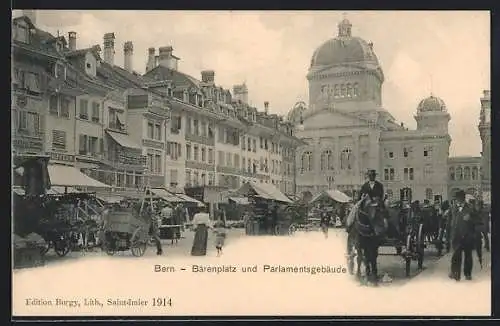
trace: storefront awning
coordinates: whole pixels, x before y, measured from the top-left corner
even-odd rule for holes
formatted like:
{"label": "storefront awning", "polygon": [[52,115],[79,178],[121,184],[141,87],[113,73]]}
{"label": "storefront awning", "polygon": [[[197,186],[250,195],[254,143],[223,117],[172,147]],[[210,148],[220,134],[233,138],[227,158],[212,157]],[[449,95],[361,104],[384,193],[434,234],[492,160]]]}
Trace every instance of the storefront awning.
{"label": "storefront awning", "polygon": [[105,188],[111,188],[111,187],[92,178],[86,175],[76,168],[70,166],[58,165],[49,165],[48,168],[51,184],[52,186],[73,187],[82,187]]}
{"label": "storefront awning", "polygon": [[244,197],[229,197],[229,200],[232,201],[237,204],[242,205],[248,205],[249,203],[249,202],[248,198]]}
{"label": "storefront awning", "polygon": [[151,189],[151,191],[153,194],[167,201],[168,202],[173,202],[173,203],[181,201],[179,197],[173,194],[162,188],[155,188]]}
{"label": "storefront awning", "polygon": [[195,204],[199,207],[203,207],[206,205],[200,201],[197,200],[184,194],[180,193],[179,194],[175,194],[175,196],[180,198],[181,199],[180,201],[182,202]]}
{"label": "storefront awning", "polygon": [[111,204],[119,203],[124,200],[124,198],[120,196],[115,195],[111,195],[97,194],[96,197],[100,200],[106,203]]}
{"label": "storefront awning", "polygon": [[137,144],[127,135],[107,130],[106,133],[115,141],[121,146],[126,148],[135,149],[142,149],[140,148],[142,147]]}
{"label": "storefront awning", "polygon": [[326,197],[340,203],[347,203],[351,201],[351,197],[348,196],[342,192],[336,189],[329,189],[331,190],[323,191],[321,192],[314,197],[310,202],[313,203],[320,199],[320,198],[324,198]]}
{"label": "storefront awning", "polygon": [[243,185],[237,192],[241,195],[245,195],[247,196],[253,192],[258,196],[265,199],[273,200],[286,203],[292,203],[292,201],[287,197],[278,189],[271,184],[263,183],[248,182]]}

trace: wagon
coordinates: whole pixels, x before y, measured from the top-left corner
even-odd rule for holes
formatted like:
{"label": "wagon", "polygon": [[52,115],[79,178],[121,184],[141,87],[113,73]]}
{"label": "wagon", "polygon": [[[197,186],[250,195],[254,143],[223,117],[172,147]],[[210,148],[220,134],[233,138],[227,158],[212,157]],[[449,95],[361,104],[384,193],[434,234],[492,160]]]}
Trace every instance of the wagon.
{"label": "wagon", "polygon": [[104,220],[102,249],[109,255],[113,255],[117,252],[121,252],[131,250],[132,254],[137,257],[144,255],[147,247],[149,236],[149,224],[138,217],[132,209],[127,209],[119,208],[109,213]]}

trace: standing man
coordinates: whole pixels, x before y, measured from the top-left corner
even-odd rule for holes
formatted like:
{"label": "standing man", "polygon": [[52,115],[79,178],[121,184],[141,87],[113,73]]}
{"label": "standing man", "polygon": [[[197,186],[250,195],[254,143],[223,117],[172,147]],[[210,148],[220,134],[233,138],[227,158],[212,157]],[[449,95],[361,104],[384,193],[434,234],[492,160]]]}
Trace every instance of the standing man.
{"label": "standing man", "polygon": [[163,253],[162,247],[160,239],[161,212],[159,210],[155,210],[153,206],[149,203],[146,207],[146,214],[149,221],[148,221],[150,225],[149,231],[149,235],[153,238],[152,239],[156,246],[157,250],[157,255],[162,255]]}
{"label": "standing man", "polygon": [[475,224],[473,219],[474,215],[472,209],[465,199],[465,191],[461,190],[456,193],[456,203],[451,209],[451,220],[450,231],[451,248],[453,252],[451,260],[451,272],[449,277],[458,281],[461,279],[462,255],[464,256],[464,275],[467,280],[472,280],[472,270],[473,266],[472,253],[475,243]]}

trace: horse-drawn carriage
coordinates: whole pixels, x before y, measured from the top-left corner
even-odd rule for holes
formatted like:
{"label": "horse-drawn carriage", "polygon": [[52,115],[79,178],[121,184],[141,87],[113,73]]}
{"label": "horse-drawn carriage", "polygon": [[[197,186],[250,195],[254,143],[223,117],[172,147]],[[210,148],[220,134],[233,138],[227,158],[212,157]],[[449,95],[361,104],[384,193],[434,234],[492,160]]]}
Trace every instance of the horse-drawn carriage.
{"label": "horse-drawn carriage", "polygon": [[379,202],[373,202],[365,195],[355,206],[348,218],[347,225],[348,231],[347,250],[348,270],[350,274],[354,274],[354,268],[357,263],[357,273],[360,277],[362,264],[366,269],[366,273],[373,281],[377,282],[377,259],[379,247],[392,247],[396,249],[396,254],[386,254],[402,256],[405,262],[406,276],[410,276],[411,266],[411,261],[417,261],[418,268],[421,269],[424,261],[424,225],[415,215],[411,206],[411,188],[403,188],[401,192],[400,201],[386,208],[386,212],[380,209]]}
{"label": "horse-drawn carriage", "polygon": [[135,207],[115,206],[113,210],[104,215],[104,225],[102,233],[102,249],[109,255],[113,255],[117,252],[131,250],[132,254],[137,257],[144,255],[147,248],[149,237],[149,224],[140,215],[140,211],[137,211]]}

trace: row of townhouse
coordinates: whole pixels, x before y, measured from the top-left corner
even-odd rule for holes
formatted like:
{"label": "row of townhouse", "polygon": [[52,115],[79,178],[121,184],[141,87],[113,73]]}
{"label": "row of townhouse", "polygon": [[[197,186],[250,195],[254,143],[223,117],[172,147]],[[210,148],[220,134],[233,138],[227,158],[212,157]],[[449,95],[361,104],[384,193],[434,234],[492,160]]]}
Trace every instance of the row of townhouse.
{"label": "row of townhouse", "polygon": [[146,74],[140,75],[132,69],[133,43],[128,41],[123,46],[124,68],[114,65],[115,47],[115,35],[109,32],[104,35],[104,44],[78,50],[76,32],[69,32],[68,37],[54,36],[36,27],[36,16],[27,14],[13,20],[12,90],[13,144],[14,155],[25,153],[50,155],[52,163],[74,166],[94,178],[118,189],[139,188],[147,184],[154,187],[181,188],[209,185],[235,189],[247,180],[273,184],[286,193],[292,194],[295,190],[295,150],[301,143],[293,134],[293,126],[274,114],[269,114],[269,103],[265,103],[266,110],[262,113],[248,104],[248,91],[245,84],[235,86],[232,92],[216,85],[214,71],[203,71],[200,81],[177,70],[179,58],[173,55],[172,47],[161,47],[157,56],[154,48],[149,48]]}

